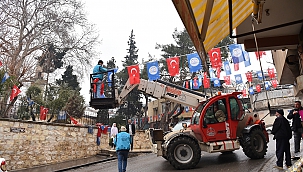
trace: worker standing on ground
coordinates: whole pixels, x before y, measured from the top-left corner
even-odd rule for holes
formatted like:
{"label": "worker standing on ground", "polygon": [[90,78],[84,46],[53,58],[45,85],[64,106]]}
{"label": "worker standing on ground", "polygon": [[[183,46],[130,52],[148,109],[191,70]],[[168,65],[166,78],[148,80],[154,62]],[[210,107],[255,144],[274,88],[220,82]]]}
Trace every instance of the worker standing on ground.
{"label": "worker standing on ground", "polygon": [[135,134],[135,126],[132,122],[131,119],[128,119],[128,124],[126,126],[126,132],[130,134],[131,140],[131,150],[133,150],[133,138]]}
{"label": "worker standing on ground", "polygon": [[93,83],[97,85],[94,85],[94,91],[93,89],[94,93],[94,98],[102,98],[103,95],[104,97],[104,84],[102,83],[103,77],[103,73],[107,71],[107,69],[103,67],[103,61],[101,60],[99,60],[97,65],[93,68],[93,73],[92,77],[93,79]]}
{"label": "worker standing on ground", "polygon": [[294,138],[294,147],[295,149],[294,154],[294,158],[299,158],[300,156],[300,144],[302,136],[302,127],[301,120],[302,122],[300,115],[300,111],[302,111],[301,114],[303,111],[303,107],[302,109],[301,102],[299,101],[295,101],[294,109],[290,111],[287,117],[288,119],[292,119],[292,127]]}
{"label": "worker standing on ground", "polygon": [[289,140],[291,139],[292,135],[291,129],[288,120],[284,117],[284,113],[283,109],[278,109],[276,112],[276,118],[273,124],[272,135],[273,133],[274,137],[273,139],[276,140],[276,154],[277,160],[276,165],[275,167],[279,169],[283,169],[283,168],[284,152],[285,154],[285,159],[287,168],[291,167],[292,163],[291,165],[290,145]]}
{"label": "worker standing on ground", "polygon": [[120,133],[118,133],[114,139],[114,143],[116,147],[116,149],[118,160],[118,171],[120,172],[124,172],[126,171],[127,163],[128,154],[130,149],[131,139],[130,135],[126,132],[126,128],[123,126],[121,126]]}

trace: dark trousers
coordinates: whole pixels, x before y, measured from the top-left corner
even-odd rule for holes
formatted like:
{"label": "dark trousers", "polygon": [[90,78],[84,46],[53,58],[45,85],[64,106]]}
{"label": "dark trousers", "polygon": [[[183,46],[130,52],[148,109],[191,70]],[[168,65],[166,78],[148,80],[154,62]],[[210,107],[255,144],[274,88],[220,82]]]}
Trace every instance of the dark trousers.
{"label": "dark trousers", "polygon": [[131,139],[131,150],[133,150],[133,136],[135,135],[130,135]]}
{"label": "dark trousers", "polygon": [[302,136],[302,128],[298,128],[300,129],[297,129],[297,131],[294,131],[294,135],[293,133],[294,137],[294,141],[295,153],[300,152],[300,144]]}
{"label": "dark trousers", "polygon": [[290,148],[290,144],[288,139],[276,139],[276,154],[277,160],[276,165],[280,167],[283,167],[284,152],[285,154],[285,158],[286,164],[287,166],[291,166],[291,159]]}
{"label": "dark trousers", "polygon": [[126,170],[127,164],[127,160],[129,151],[123,150],[120,151],[120,150],[117,151],[118,163],[118,171],[121,172],[125,172]]}

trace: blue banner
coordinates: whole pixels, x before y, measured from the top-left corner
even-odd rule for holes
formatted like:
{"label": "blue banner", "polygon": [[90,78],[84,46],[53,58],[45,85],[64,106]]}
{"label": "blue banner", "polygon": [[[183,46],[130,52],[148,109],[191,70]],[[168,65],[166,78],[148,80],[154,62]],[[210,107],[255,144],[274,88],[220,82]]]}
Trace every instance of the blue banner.
{"label": "blue banner", "polygon": [[218,78],[215,78],[213,82],[214,82],[214,87],[220,87],[221,86],[220,81]]}
{"label": "blue banner", "polygon": [[257,71],[257,75],[259,80],[262,80],[263,78],[264,77],[262,72],[261,71]]}
{"label": "blue banner", "polygon": [[244,61],[245,67],[250,66],[251,65],[249,53],[245,51],[243,51]]}
{"label": "blue banner", "polygon": [[227,75],[231,75],[231,69],[228,61],[224,61],[224,70],[226,74]]}
{"label": "blue banner", "polygon": [[232,57],[233,63],[238,63],[244,61],[243,59],[244,59],[242,50],[242,46],[238,44],[231,44],[230,46],[229,44],[229,49]]}
{"label": "blue banner", "polygon": [[151,62],[147,63],[147,68],[148,76],[149,80],[156,80],[160,78],[159,70],[159,66],[158,61],[153,61],[155,62]]}
{"label": "blue banner", "polygon": [[243,83],[241,74],[235,74],[237,75],[233,75],[235,76],[236,84],[240,84]]}
{"label": "blue banner", "polygon": [[198,54],[196,53],[192,53],[194,54],[188,54],[187,57],[189,68],[191,73],[196,72],[200,70],[201,70],[202,66],[201,60]]}
{"label": "blue banner", "polygon": [[250,87],[249,90],[249,94],[252,95],[254,94],[254,90],[253,87]]}

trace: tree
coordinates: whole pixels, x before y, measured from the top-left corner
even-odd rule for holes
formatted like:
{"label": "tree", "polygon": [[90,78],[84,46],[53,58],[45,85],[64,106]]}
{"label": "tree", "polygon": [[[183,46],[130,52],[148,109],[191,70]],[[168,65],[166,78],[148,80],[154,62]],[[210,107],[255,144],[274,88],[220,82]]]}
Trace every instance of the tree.
{"label": "tree", "polygon": [[79,86],[79,82],[77,80],[77,76],[75,75],[73,75],[73,66],[69,65],[66,68],[66,70],[62,76],[61,74],[62,78],[63,79],[56,79],[56,83],[61,86],[63,85],[67,85],[66,86],[71,88],[72,90],[76,90],[80,91],[82,89]]}
{"label": "tree", "polygon": [[84,101],[84,97],[77,93],[74,93],[68,100],[68,101],[64,107],[63,109],[71,116],[77,118],[81,118],[83,115],[85,110]]}
{"label": "tree", "polygon": [[[0,58],[4,67],[11,77],[16,79],[14,81],[20,88],[23,82],[28,82],[34,76],[37,65],[41,59],[36,57],[43,56],[44,52],[53,53],[50,55],[56,55],[59,53],[65,53],[63,62],[67,63],[72,63],[77,66],[77,72],[82,73],[89,64],[91,56],[95,53],[93,47],[98,43],[97,39],[98,37],[93,26],[88,22],[83,12],[83,4],[78,0],[73,0],[69,1],[63,0],[37,0],[33,1],[15,0],[4,0],[0,2]],[[49,51],[52,45],[55,50],[53,51]],[[15,102],[15,100],[11,102],[11,104]]]}
{"label": "tree", "polygon": [[[160,49],[160,50],[165,53],[161,55],[164,57],[160,59],[161,69],[160,67],[161,74],[161,78],[162,80],[166,80],[170,82],[175,82],[180,81],[177,84],[181,85],[180,80],[181,82],[187,78],[185,77],[190,77],[189,72],[188,64],[186,54],[190,54],[195,52],[195,48],[186,30],[181,31],[179,32],[176,28],[172,35],[174,40],[175,40],[175,44],[166,44],[162,45],[160,44],[156,44],[156,49]],[[180,76],[178,77],[170,77],[168,74],[168,70],[167,66],[166,59],[171,57],[175,57],[176,56],[180,56]]]}
{"label": "tree", "polygon": [[[138,56],[137,54],[138,50],[136,46],[135,37],[135,36],[132,29],[130,37],[129,38],[128,44],[129,46],[127,54],[124,58],[123,65],[124,68],[119,72],[117,74],[118,85],[120,89],[121,90],[124,86],[129,77],[128,78],[127,66],[135,65],[138,64]],[[140,111],[142,107],[142,103],[140,102],[141,96],[140,92],[137,90],[132,90],[129,94],[126,99],[126,103],[125,105],[121,105],[118,111],[116,112],[120,115],[124,115],[128,118],[131,118],[136,115]]]}

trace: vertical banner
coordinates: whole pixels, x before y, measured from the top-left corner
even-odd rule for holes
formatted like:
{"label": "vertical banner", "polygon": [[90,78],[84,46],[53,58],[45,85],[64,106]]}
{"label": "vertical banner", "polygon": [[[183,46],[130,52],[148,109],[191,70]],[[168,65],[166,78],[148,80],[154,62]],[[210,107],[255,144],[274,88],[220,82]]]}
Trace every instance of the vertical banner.
{"label": "vertical banner", "polygon": [[224,61],[224,70],[226,73],[226,75],[231,75],[231,69],[228,61]]}
{"label": "vertical banner", "polygon": [[139,65],[134,65],[130,66],[127,66],[129,77],[130,84],[136,84],[140,83],[140,74]]}
{"label": "vertical banner", "polygon": [[210,56],[210,61],[213,68],[221,68],[222,65],[221,54],[220,48],[213,48],[208,52],[209,58]]}
{"label": "vertical banner", "polygon": [[149,80],[152,80],[150,81],[160,79],[159,68],[159,66],[158,61],[153,61],[155,62],[148,62],[147,64],[147,68],[148,76]]}
{"label": "vertical banner", "polygon": [[233,75],[235,76],[236,84],[240,84],[243,83],[241,74],[235,74],[237,75]]}
{"label": "vertical banner", "polygon": [[231,84],[230,80],[230,76],[224,76],[224,80],[226,85],[230,85]]}
{"label": "vertical banner", "polygon": [[246,77],[249,82],[252,82],[252,72],[248,72],[244,74],[247,76]]}
{"label": "vertical banner", "polygon": [[172,58],[167,58],[166,60],[168,68],[168,73],[169,71],[170,76],[175,76],[179,74],[179,57],[170,57]]}
{"label": "vertical banner", "polygon": [[243,57],[242,46],[239,44],[231,44],[230,46],[229,44],[229,49],[232,57],[233,63],[236,64],[243,61],[244,58]]}
{"label": "vertical banner", "polygon": [[187,55],[187,57],[189,68],[191,73],[197,72],[197,71],[201,70],[202,66],[201,60],[198,54],[196,53],[191,54]]}
{"label": "vertical banner", "polygon": [[251,65],[249,53],[247,51],[243,51],[244,61],[245,67],[247,67]]}

